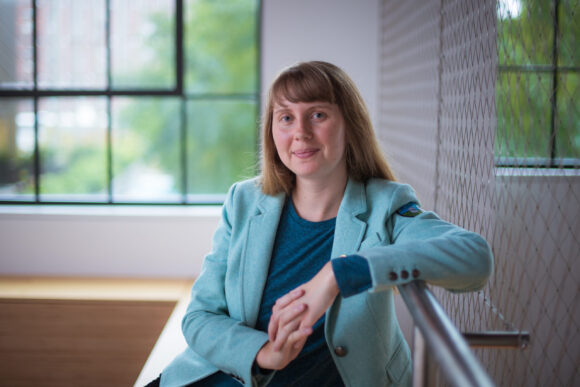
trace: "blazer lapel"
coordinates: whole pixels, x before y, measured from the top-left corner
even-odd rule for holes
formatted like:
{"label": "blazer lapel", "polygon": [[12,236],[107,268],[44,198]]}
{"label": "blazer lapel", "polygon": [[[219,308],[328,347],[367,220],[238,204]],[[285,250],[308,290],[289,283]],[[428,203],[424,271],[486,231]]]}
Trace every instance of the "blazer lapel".
{"label": "blazer lapel", "polygon": [[348,255],[358,250],[363,239],[367,226],[366,222],[359,220],[357,216],[367,211],[367,206],[365,192],[365,188],[363,184],[350,178],[346,185],[345,193],[338,212],[335,229],[334,240],[331,257],[334,258],[344,254]]}
{"label": "blazer lapel", "polygon": [[246,238],[246,246],[244,252],[242,264],[241,293],[243,320],[247,322],[249,326],[255,326],[259,312],[260,304],[267,277],[269,270],[270,262],[278,226],[285,200],[285,194],[279,194],[275,196],[263,195],[257,206],[258,210],[256,215],[252,216],[249,220]]}
{"label": "blazer lapel", "polygon": [[[347,255],[355,253],[359,249],[365,234],[367,227],[367,223],[357,218],[357,216],[366,212],[367,208],[365,189],[363,184],[352,179],[349,179],[342,202],[339,209],[337,217],[331,259],[334,259],[342,255]],[[337,322],[338,312],[343,297],[336,297],[334,304],[326,311],[325,331],[326,337],[330,338]]]}

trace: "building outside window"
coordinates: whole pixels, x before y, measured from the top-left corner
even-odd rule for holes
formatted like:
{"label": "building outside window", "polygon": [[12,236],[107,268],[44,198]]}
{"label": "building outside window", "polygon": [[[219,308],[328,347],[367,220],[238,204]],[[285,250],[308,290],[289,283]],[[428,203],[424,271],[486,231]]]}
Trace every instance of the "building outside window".
{"label": "building outside window", "polygon": [[91,1],[59,0],[1,0],[0,5],[0,203],[220,203],[232,182],[256,174],[259,100],[259,0],[97,0]]}

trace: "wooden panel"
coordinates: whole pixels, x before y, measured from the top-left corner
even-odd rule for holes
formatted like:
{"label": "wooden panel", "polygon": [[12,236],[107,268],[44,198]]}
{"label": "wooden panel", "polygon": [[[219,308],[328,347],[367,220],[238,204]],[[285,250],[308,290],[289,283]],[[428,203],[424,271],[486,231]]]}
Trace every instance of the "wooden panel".
{"label": "wooden panel", "polygon": [[0,281],[0,298],[19,298],[73,300],[91,300],[156,301],[176,301],[183,297],[184,293],[189,294],[193,281],[192,279],[146,279],[124,278],[96,278],[74,277],[13,277],[1,276]]}
{"label": "wooden panel", "polygon": [[127,301],[0,299],[0,386],[129,386],[134,383],[138,375],[175,305],[174,301]]}

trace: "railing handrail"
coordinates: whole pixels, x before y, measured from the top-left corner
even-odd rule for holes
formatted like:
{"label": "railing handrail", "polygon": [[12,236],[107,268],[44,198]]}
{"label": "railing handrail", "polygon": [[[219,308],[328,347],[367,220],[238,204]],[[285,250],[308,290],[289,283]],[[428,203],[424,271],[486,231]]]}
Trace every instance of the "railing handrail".
{"label": "railing handrail", "polygon": [[488,375],[470,349],[466,341],[456,328],[438,302],[423,281],[414,281],[407,284],[398,286],[399,291],[417,327],[421,331],[423,338],[430,353],[437,362],[447,381],[451,384],[458,387],[471,386],[494,386],[495,384]]}

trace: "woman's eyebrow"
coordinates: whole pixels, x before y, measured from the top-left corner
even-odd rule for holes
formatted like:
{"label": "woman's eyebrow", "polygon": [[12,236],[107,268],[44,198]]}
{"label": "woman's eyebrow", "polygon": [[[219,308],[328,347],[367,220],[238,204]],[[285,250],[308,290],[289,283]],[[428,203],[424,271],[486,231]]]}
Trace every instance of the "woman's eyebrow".
{"label": "woman's eyebrow", "polygon": [[332,104],[327,102],[321,102],[313,105],[312,108],[331,108],[332,106]]}
{"label": "woman's eyebrow", "polygon": [[275,102],[274,105],[273,110],[274,112],[282,110],[284,110],[288,109],[288,105],[285,104],[281,102]]}
{"label": "woman's eyebrow", "polygon": [[[322,102],[315,102],[312,106],[308,107],[308,110],[319,109],[331,109],[333,104],[326,102],[320,101]],[[282,103],[276,103],[276,105],[273,109],[273,113],[275,113],[288,110],[289,108],[288,106]]]}

